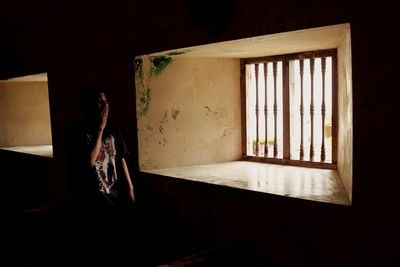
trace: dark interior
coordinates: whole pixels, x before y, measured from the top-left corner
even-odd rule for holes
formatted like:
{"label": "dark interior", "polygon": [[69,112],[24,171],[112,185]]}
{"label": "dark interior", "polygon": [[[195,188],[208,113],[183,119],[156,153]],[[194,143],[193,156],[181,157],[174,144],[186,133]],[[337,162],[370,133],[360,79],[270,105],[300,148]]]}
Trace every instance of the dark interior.
{"label": "dark interior", "polygon": [[[396,266],[399,262],[399,218],[398,211],[400,183],[396,169],[398,139],[396,127],[398,114],[396,108],[398,85],[397,65],[398,35],[397,8],[387,2],[286,0],[282,1],[230,0],[184,0],[164,1],[144,0],[58,1],[42,0],[37,1],[17,0],[0,3],[0,79],[48,72],[48,81],[54,157],[50,158],[0,150],[3,207],[2,220],[5,224],[2,253],[17,266],[36,266],[81,265],[73,259],[73,247],[80,242],[69,238],[71,221],[75,219],[68,209],[68,201],[65,132],[68,126],[79,118],[78,97],[80,89],[87,84],[109,85],[113,87],[111,120],[120,126],[132,155],[128,161],[137,195],[137,202],[132,214],[135,222],[128,226],[134,234],[132,243],[127,243],[123,255],[114,255],[115,263],[124,260],[124,266],[157,266],[168,263],[172,266]],[[133,60],[135,56],[172,49],[249,37],[337,24],[350,22],[351,32],[354,118],[353,163],[353,200],[351,206],[343,206],[272,195],[142,173],[138,170]],[[87,253],[82,256],[89,264],[94,262]]]}

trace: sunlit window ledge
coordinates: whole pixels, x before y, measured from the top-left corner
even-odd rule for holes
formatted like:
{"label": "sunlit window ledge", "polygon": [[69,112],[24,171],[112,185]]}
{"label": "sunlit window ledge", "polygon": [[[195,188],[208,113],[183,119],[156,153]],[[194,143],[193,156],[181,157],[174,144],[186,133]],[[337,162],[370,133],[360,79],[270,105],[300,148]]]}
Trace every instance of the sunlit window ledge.
{"label": "sunlit window ledge", "polygon": [[319,169],[261,163],[242,161],[232,161],[223,163],[189,166],[150,170],[144,172],[172,177],[242,189],[284,196],[322,202],[349,206],[351,204],[348,195],[343,186],[337,170]]}
{"label": "sunlit window ledge", "polygon": [[52,158],[53,156],[53,149],[52,145],[37,145],[33,146],[22,146],[4,147],[0,147],[0,149],[5,150],[12,151],[20,153],[23,153],[35,155]]}

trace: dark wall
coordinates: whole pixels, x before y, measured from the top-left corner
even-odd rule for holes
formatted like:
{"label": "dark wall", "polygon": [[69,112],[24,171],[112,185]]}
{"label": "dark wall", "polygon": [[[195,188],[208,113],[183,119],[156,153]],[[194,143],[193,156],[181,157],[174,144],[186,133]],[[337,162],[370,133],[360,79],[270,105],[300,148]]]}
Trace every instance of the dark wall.
{"label": "dark wall", "polygon": [[151,210],[146,216],[153,221],[153,226],[178,237],[175,243],[178,250],[185,246],[200,247],[224,241],[240,241],[246,243],[263,262],[275,266],[352,266],[359,264],[366,266],[382,266],[394,264],[397,259],[399,219],[397,215],[400,183],[395,171],[396,141],[393,128],[397,121],[394,108],[398,83],[395,66],[398,43],[395,39],[397,33],[394,8],[383,2],[372,4],[360,1],[315,1],[309,0],[253,1],[163,1],[148,0],[144,1],[103,1],[70,14],[55,18],[51,22],[35,26],[2,43],[0,47],[2,78],[48,71],[55,171],[55,202],[63,202],[68,196],[65,187],[65,154],[64,133],[69,124],[78,118],[77,98],[80,88],[87,84],[108,84],[114,88],[112,102],[112,118],[121,128],[133,155],[137,155],[133,61],[134,56],[170,49],[307,28],[350,22],[352,41],[354,120],[353,205],[348,207],[319,203],[190,182],[139,173],[137,159],[133,157],[129,163],[138,191],[138,203]]}

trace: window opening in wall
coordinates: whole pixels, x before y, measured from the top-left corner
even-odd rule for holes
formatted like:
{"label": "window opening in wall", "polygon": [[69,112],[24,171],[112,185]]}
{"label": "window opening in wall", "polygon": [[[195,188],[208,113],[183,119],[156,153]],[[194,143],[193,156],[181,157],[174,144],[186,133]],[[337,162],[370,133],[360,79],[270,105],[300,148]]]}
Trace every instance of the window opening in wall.
{"label": "window opening in wall", "polygon": [[242,83],[245,87],[245,113],[242,117],[246,120],[245,137],[245,158],[251,160],[307,166],[334,168],[336,163],[336,148],[337,144],[336,135],[336,92],[337,88],[336,61],[336,50],[319,51],[260,58],[242,59]]}
{"label": "window opening in wall", "polygon": [[260,36],[152,53],[135,57],[135,77],[139,171],[286,196],[348,205],[352,198],[352,178],[353,146],[351,37],[349,23]]}
{"label": "window opening in wall", "polygon": [[6,150],[31,154],[49,157],[53,155],[51,131],[50,115],[47,73],[11,78],[6,80],[0,80],[0,148]]}

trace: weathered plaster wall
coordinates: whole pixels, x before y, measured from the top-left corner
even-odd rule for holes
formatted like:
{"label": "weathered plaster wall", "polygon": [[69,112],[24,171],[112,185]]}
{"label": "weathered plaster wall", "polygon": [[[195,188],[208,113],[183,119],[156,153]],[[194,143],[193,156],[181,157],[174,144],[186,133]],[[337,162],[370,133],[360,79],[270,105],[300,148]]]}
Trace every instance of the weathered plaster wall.
{"label": "weathered plaster wall", "polygon": [[351,48],[350,29],[346,34],[342,43],[338,48],[338,114],[339,118],[338,133],[338,170],[343,184],[348,194],[351,202],[352,198],[353,164],[353,112],[352,89],[352,76],[351,53]]}
{"label": "weathered plaster wall", "polygon": [[141,67],[137,64],[136,72],[137,108],[139,152],[139,163],[142,170],[209,163],[221,162],[239,159],[241,155],[240,104],[240,65],[238,59],[198,58],[190,58],[176,57],[169,60],[164,57],[165,67],[159,72],[155,71],[154,65],[148,56],[143,56]]}
{"label": "weathered plaster wall", "polygon": [[52,144],[51,133],[49,102],[48,89],[47,82],[12,82],[2,81],[0,84],[0,147],[32,145]]}

